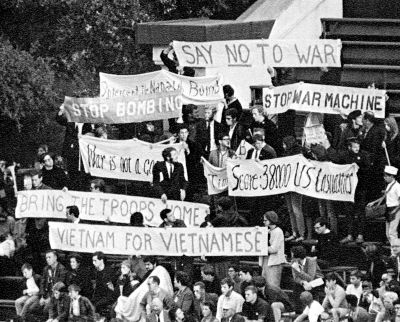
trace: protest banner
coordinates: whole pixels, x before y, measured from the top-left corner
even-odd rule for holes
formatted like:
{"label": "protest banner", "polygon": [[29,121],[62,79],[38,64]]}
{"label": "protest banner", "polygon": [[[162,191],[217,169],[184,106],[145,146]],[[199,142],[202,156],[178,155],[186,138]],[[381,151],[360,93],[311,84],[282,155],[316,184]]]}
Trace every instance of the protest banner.
{"label": "protest banner", "polygon": [[236,155],[239,159],[244,160],[246,159],[248,151],[253,148],[254,148],[252,145],[245,140],[242,140],[239,146],[236,151]]}
{"label": "protest banner", "polygon": [[198,226],[202,223],[209,212],[209,206],[205,204],[171,200],[168,200],[166,204],[162,202],[160,198],[149,198],[116,194],[85,192],[54,190],[31,190],[27,191],[20,191],[17,197],[16,218],[43,218],[66,219],[66,207],[75,205],[79,208],[81,220],[122,223],[129,224],[131,213],[140,212],[143,214],[145,225],[154,226],[158,227],[162,222],[159,214],[163,209],[167,208],[171,209],[176,218],[183,220],[188,227]]}
{"label": "protest banner", "polygon": [[189,256],[252,256],[267,255],[268,231],[266,227],[256,229],[252,227],[242,228],[213,228],[201,229],[196,227],[188,228],[138,228],[104,225],[93,225],[49,222],[49,236],[51,248],[67,251],[84,252],[92,253],[96,251],[101,251],[107,254],[132,255],[136,254],[174,256],[184,255]]}
{"label": "protest banner", "polygon": [[224,191],[228,190],[228,186],[227,175],[226,167],[224,168],[215,167],[202,157],[204,172],[204,176],[206,177],[207,181],[208,193],[209,195],[213,195],[218,194]]}
{"label": "protest banner", "polygon": [[174,147],[178,153],[178,162],[182,163],[185,173],[185,177],[187,178],[186,164],[184,150],[181,144],[153,144],[138,140],[107,140],[83,135],[79,137],[79,148],[84,167],[86,172],[94,176],[118,179],[145,181],[151,182],[153,165],[158,161],[163,161],[162,152],[166,147]]}
{"label": "protest banner", "polygon": [[227,163],[228,187],[229,195],[243,197],[253,197],[279,194],[292,191],[315,198],[321,199],[353,202],[355,190],[358,182],[357,174],[358,168],[357,164],[339,165],[328,162],[311,161],[299,154],[292,156],[261,161],[249,160],[239,160],[229,159]]}
{"label": "protest banner", "polygon": [[312,126],[304,127],[304,139],[307,143],[311,145],[316,144],[320,144],[324,145],[328,142],[329,143],[324,127],[321,123],[320,125],[316,125]]}
{"label": "protest banner", "polygon": [[340,67],[341,41],[332,39],[305,39],[295,40],[258,39],[254,40],[231,40],[208,42],[188,42],[174,41],[173,46],[180,65],[194,67],[212,67],[227,66],[250,67],[254,66],[291,67]]}
{"label": "protest banner", "polygon": [[197,105],[204,104],[214,104],[223,101],[222,80],[222,75],[198,77],[189,77],[176,74],[163,70],[143,74],[131,75],[119,75],[100,73],[100,98],[110,99],[116,97],[126,97],[167,92],[182,91],[182,104],[193,104]]}
{"label": "protest banner", "polygon": [[355,110],[359,110],[363,112],[369,111],[374,113],[375,117],[380,118],[385,118],[385,106],[386,100],[385,95],[386,91],[372,88],[360,88],[313,84],[303,83],[297,83],[276,87],[269,89],[263,88],[263,105],[267,114],[276,114],[283,113],[290,109],[298,111],[307,112],[335,114],[348,114]]}
{"label": "protest banner", "polygon": [[180,91],[172,91],[168,92],[164,92],[148,94],[132,97],[116,97],[109,99],[105,99],[100,97],[92,98],[85,98],[65,97],[64,104],[64,109],[68,122],[87,123],[92,123],[117,124],[161,120],[171,118],[176,118],[181,115],[182,105],[182,97]]}

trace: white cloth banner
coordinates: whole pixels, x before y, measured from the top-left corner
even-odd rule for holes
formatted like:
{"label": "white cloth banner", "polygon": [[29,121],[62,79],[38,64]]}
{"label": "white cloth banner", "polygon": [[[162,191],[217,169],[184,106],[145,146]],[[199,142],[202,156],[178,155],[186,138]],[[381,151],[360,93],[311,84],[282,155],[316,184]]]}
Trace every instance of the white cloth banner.
{"label": "white cloth banner", "polygon": [[101,251],[107,254],[113,254],[128,255],[137,254],[171,256],[179,256],[183,255],[192,256],[258,256],[267,255],[268,231],[266,227],[256,229],[252,227],[242,228],[209,228],[205,229],[196,227],[188,228],[139,228],[104,225],[93,225],[49,222],[49,236],[51,248],[68,251],[92,253],[96,251]]}
{"label": "white cloth banner", "polygon": [[165,205],[160,199],[116,194],[69,191],[65,192],[61,190],[31,190],[27,191],[20,191],[17,197],[16,218],[25,218],[29,217],[40,218],[47,218],[66,219],[66,207],[76,205],[80,211],[79,219],[90,221],[100,221],[104,222],[108,220],[112,222],[130,224],[130,215],[136,212],[142,212],[144,219],[144,224],[158,227],[162,222],[159,214],[163,209],[167,208],[171,209],[176,218],[183,220],[188,227],[198,226],[202,223],[209,212],[209,205],[203,204],[171,200],[168,200]]}
{"label": "white cloth banner", "polygon": [[283,113],[290,109],[298,111],[319,113],[338,114],[348,114],[355,110],[359,110],[363,112],[369,111],[374,113],[375,117],[380,118],[385,118],[386,90],[349,87],[301,83],[292,84],[276,87],[269,89],[263,88],[263,106],[268,114],[274,114]]}
{"label": "white cloth banner", "polygon": [[311,161],[299,154],[292,156],[261,161],[249,160],[236,160],[230,159],[227,163],[227,168],[229,191],[229,196],[250,197],[272,195],[284,193],[292,191],[305,195],[321,199],[353,202],[355,190],[358,182],[357,174],[358,168],[357,164],[339,165],[329,162],[325,162]]}
{"label": "white cloth banner", "polygon": [[178,91],[182,91],[182,103],[199,105],[204,104],[214,104],[223,101],[222,80],[222,75],[198,77],[189,77],[176,74],[163,70],[143,74],[131,75],[119,75],[100,73],[100,97],[108,99],[116,97],[125,97],[141,95],[164,92]]}
{"label": "white cloth banner", "polygon": [[226,167],[224,168],[215,167],[202,157],[204,170],[204,174],[207,180],[208,194],[211,195],[219,194],[220,193],[228,190],[227,171]]}
{"label": "white cloth banner", "polygon": [[340,57],[342,44],[340,40],[326,39],[300,39],[292,40],[258,39],[256,40],[232,40],[209,42],[189,42],[173,41],[173,47],[181,66],[202,67],[236,66],[245,67],[259,66],[286,67],[341,67]]}
{"label": "white cloth banner", "polygon": [[163,161],[162,152],[166,147],[174,147],[178,153],[178,162],[182,163],[185,173],[185,178],[187,178],[186,164],[184,150],[181,144],[170,144],[166,145],[160,144],[153,144],[138,140],[107,140],[83,135],[79,137],[79,147],[85,171],[93,176],[129,180],[146,181],[151,182],[153,165],[158,161]]}
{"label": "white cloth banner", "polygon": [[253,148],[255,148],[251,144],[244,140],[242,140],[236,151],[236,156],[241,160],[245,160],[247,156],[248,151]]}

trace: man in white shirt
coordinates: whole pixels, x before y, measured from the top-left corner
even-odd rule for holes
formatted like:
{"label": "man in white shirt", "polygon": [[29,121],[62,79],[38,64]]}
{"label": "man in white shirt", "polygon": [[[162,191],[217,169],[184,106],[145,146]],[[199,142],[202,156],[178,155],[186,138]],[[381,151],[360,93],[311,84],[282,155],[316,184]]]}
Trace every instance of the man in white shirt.
{"label": "man in white shirt", "polygon": [[306,306],[302,314],[301,314],[293,321],[296,322],[300,322],[308,318],[308,322],[316,322],[318,321],[320,316],[324,311],[324,309],[320,303],[314,300],[313,301],[313,297],[311,293],[307,291],[301,293],[300,298],[301,302]]}
{"label": "man in white shirt", "polygon": [[351,284],[347,285],[346,292],[347,295],[355,295],[359,301],[363,292],[361,280],[362,276],[361,272],[359,270],[355,270],[350,273],[350,283]]}
{"label": "man in white shirt", "polygon": [[233,292],[234,283],[231,279],[227,278],[226,278],[221,281],[221,289],[222,295],[218,298],[217,308],[216,319],[221,320],[223,316],[223,308],[226,303],[229,303],[229,306],[234,309],[235,313],[241,312],[242,310],[242,306],[244,302],[244,298],[238,293],[234,291]]}

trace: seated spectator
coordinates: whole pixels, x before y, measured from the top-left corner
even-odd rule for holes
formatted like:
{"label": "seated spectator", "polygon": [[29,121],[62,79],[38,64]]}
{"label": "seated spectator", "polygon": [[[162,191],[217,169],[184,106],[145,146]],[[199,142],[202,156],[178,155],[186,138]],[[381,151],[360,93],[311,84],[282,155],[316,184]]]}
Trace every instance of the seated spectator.
{"label": "seated spectator", "polygon": [[335,322],[339,321],[339,316],[338,312],[331,309],[343,308],[347,308],[347,303],[345,298],[346,296],[345,290],[341,286],[337,284],[338,276],[334,273],[327,273],[325,280],[326,287],[325,288],[325,297],[322,304],[323,308],[328,312],[332,312],[333,318]]}
{"label": "seated spectator", "polygon": [[192,314],[193,308],[193,304],[194,298],[193,293],[189,287],[190,282],[190,278],[186,272],[179,271],[175,273],[174,283],[174,287],[178,289],[175,293],[173,299],[174,302],[173,307],[179,308],[188,316]]}
{"label": "seated spectator", "polygon": [[314,300],[313,296],[310,292],[306,291],[301,293],[300,297],[300,301],[302,302],[305,307],[305,308],[302,314],[297,317],[294,321],[295,322],[300,322],[306,320],[307,318],[309,322],[316,322],[320,321],[320,317],[321,315],[324,311],[324,309],[319,302]]}
{"label": "seated spectator", "polygon": [[[215,303],[216,304],[218,300],[218,298],[217,294],[213,293],[207,293],[205,290],[205,284],[200,281],[195,283],[193,287],[194,299],[194,309],[195,317],[200,321],[202,317],[202,307],[206,302],[210,302],[214,304],[214,310],[216,307]],[[215,313],[213,310],[213,314],[215,317]]]}
{"label": "seated spectator", "polygon": [[354,322],[368,322],[370,321],[370,317],[367,311],[363,308],[358,305],[358,299],[355,295],[347,294],[346,296],[346,300],[348,304],[347,314],[344,316],[346,317]]}
{"label": "seated spectator", "polygon": [[366,266],[366,279],[371,281],[374,288],[379,287],[380,279],[382,275],[386,270],[386,263],[382,257],[382,252],[379,246],[373,244],[366,246],[365,251],[367,259]]}
{"label": "seated spectator", "polygon": [[253,276],[253,270],[251,267],[247,266],[242,266],[239,270],[239,276],[242,282],[241,285],[241,295],[244,296],[246,287],[251,286],[249,285],[254,285]]}
{"label": "seated spectator", "polygon": [[33,170],[31,173],[33,188],[35,190],[48,190],[53,188],[43,183],[43,174],[42,170]]}
{"label": "seated spectator", "polygon": [[231,303],[227,302],[226,301],[223,305],[222,310],[222,317],[220,321],[223,322],[245,322],[245,320],[243,316],[239,313],[236,312],[234,307],[231,306]]}
{"label": "seated spectator", "polygon": [[255,276],[254,279],[255,286],[257,287],[259,297],[261,298],[271,305],[272,310],[275,322],[279,322],[282,316],[282,312],[294,312],[294,306],[291,302],[288,296],[284,291],[279,288],[275,286],[269,285],[266,282],[265,278],[261,276]]}
{"label": "seated spectator", "polygon": [[233,290],[233,283],[230,279],[226,278],[221,281],[221,289],[222,295],[218,298],[216,317],[220,321],[223,317],[223,310],[224,306],[228,304],[229,307],[236,313],[241,312],[243,304],[245,300],[241,295]]}
{"label": "seated spectator", "polygon": [[144,295],[140,303],[142,310],[142,316],[146,316],[144,315],[149,313],[151,310],[152,301],[156,298],[162,302],[163,306],[167,308],[172,305],[172,299],[169,295],[168,292],[160,287],[160,279],[156,276],[151,276],[147,279],[148,291]]}
{"label": "seated spectator", "polygon": [[381,300],[377,291],[373,289],[372,284],[370,281],[363,281],[362,283],[363,293],[359,301],[359,306],[364,307],[362,308],[366,309],[373,319],[370,320],[374,321],[377,314],[380,311],[383,304]]}
{"label": "seated spectator", "polygon": [[119,287],[119,292],[120,296],[124,297],[128,297],[139,285],[139,280],[134,277],[131,271],[131,262],[128,260],[124,260],[121,264],[121,273],[118,279],[117,283]]}
{"label": "seated spectator", "polygon": [[325,266],[334,265],[337,261],[339,253],[340,255],[339,247],[339,243],[336,235],[332,231],[327,228],[327,222],[324,218],[320,217],[315,221],[314,227],[316,234],[317,232],[317,237],[318,241],[316,246],[313,246],[313,250],[317,256],[319,264]]}
{"label": "seated spectator", "polygon": [[382,298],[383,304],[382,310],[378,313],[376,317],[375,322],[390,321],[395,321],[396,317],[396,311],[394,305],[394,301],[395,303],[398,299],[398,295],[394,292],[386,292],[383,296]]}
{"label": "seated spectator", "polygon": [[96,312],[103,316],[107,316],[109,309],[116,299],[117,298],[115,290],[116,282],[116,277],[114,272],[111,267],[106,265],[106,256],[101,252],[95,252],[92,257],[95,270],[95,285],[93,294],[91,302],[92,302],[96,309]]}
{"label": "seated spectator", "polygon": [[93,289],[91,281],[92,275],[90,270],[82,264],[82,256],[77,253],[72,253],[69,257],[71,271],[68,272],[67,277],[67,286],[74,284],[81,288],[80,295],[87,297],[92,297]]}
{"label": "seated spectator", "polygon": [[263,160],[272,159],[277,157],[277,155],[273,147],[266,143],[261,135],[257,134],[256,133],[253,137],[253,142],[254,148],[250,149],[249,150],[247,154],[246,159],[250,159],[262,161]]}
{"label": "seated spectator", "polygon": [[43,178],[43,184],[58,190],[68,186],[68,180],[67,176],[63,170],[54,164],[55,156],[53,153],[48,153],[44,155],[44,166],[42,170]]}
{"label": "seated spectator", "polygon": [[346,294],[351,295],[353,295],[357,297],[357,300],[360,300],[363,290],[362,289],[362,285],[361,281],[362,277],[362,273],[358,270],[355,270],[350,273],[350,283],[346,288]]}
{"label": "seated spectator", "polygon": [[239,275],[239,268],[235,265],[230,264],[228,268],[228,276],[232,281],[234,284],[234,291],[240,294],[241,292],[241,281]]}
{"label": "seated spectator", "polygon": [[24,278],[23,283],[22,297],[18,298],[15,302],[16,314],[20,319],[25,320],[27,315],[32,312],[34,308],[38,306],[39,300],[39,296],[40,277],[39,275],[35,275],[33,269],[31,265],[27,263],[22,265],[21,270]]}
{"label": "seated spectator", "polygon": [[186,227],[186,226],[183,220],[179,219],[177,219],[171,209],[165,208],[167,209],[163,209],[160,213],[161,220],[163,221],[160,225],[159,227],[175,227],[173,228],[180,227]]}
{"label": "seated spectator", "polygon": [[269,244],[267,245],[268,249],[268,256],[264,256],[259,258],[260,263],[262,268],[262,274],[266,279],[268,284],[273,286],[280,287],[281,278],[282,272],[282,266],[286,261],[285,257],[284,244],[284,235],[282,229],[279,227],[277,225],[279,221],[278,215],[273,211],[267,211],[263,217],[264,225],[269,228]]}
{"label": "seated spectator", "polygon": [[48,318],[47,322],[65,322],[68,320],[69,308],[70,300],[67,294],[64,292],[65,288],[65,284],[62,282],[58,282],[54,284],[52,290],[52,294],[50,303],[49,307]]}
{"label": "seated spectator", "polygon": [[245,290],[245,302],[243,306],[241,315],[245,318],[245,321],[272,322],[274,321],[273,315],[270,304],[265,301],[257,296],[257,288],[254,286],[248,286]]}
{"label": "seated spectator", "polygon": [[168,312],[163,306],[163,303],[161,299],[156,297],[151,301],[150,308],[150,312],[146,314],[146,322],[159,322],[161,321],[166,322],[170,322]]}
{"label": "seated spectator", "polygon": [[182,309],[175,307],[173,308],[171,308],[168,313],[170,321],[173,322],[181,322],[185,321],[188,322],[193,320],[185,313],[184,313]]}
{"label": "seated spectator", "polygon": [[203,318],[199,321],[204,322],[216,322],[220,321],[215,317],[215,305],[213,302],[209,301],[205,301],[202,305],[201,307],[202,313]]}
{"label": "seated spectator", "polygon": [[68,288],[70,300],[69,313],[69,321],[94,321],[95,309],[94,307],[88,298],[80,295],[80,287],[76,285],[72,284]]}
{"label": "seated spectator", "polygon": [[201,274],[202,280],[205,285],[205,291],[208,293],[213,293],[218,295],[221,294],[221,289],[220,282],[216,275],[214,267],[210,265],[204,265],[201,269]]}
{"label": "seated spectator", "polygon": [[53,288],[57,282],[62,282],[64,288],[66,283],[67,273],[68,273],[66,269],[62,264],[58,262],[58,256],[56,250],[48,250],[46,253],[46,261],[48,265],[43,269],[39,295],[40,297],[40,305],[44,307],[44,311],[47,316],[49,309],[50,302],[53,294]]}

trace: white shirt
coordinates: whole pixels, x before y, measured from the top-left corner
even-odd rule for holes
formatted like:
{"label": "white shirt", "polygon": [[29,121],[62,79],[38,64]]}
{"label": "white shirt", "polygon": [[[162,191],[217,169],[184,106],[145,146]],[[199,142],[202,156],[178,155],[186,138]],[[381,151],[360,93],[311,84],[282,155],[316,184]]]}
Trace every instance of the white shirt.
{"label": "white shirt", "polygon": [[352,284],[347,285],[346,290],[346,294],[351,295],[355,295],[359,301],[362,294],[362,286],[361,282],[358,288],[357,288]]}
{"label": "white shirt", "polygon": [[232,291],[229,297],[224,296],[226,295],[221,295],[218,300],[216,318],[221,321],[222,315],[222,309],[224,304],[227,303],[231,303],[228,305],[232,308],[235,308],[235,313],[241,312],[242,310],[242,306],[244,302],[244,298],[238,293],[234,291]]}
{"label": "white shirt", "polygon": [[72,300],[72,314],[75,316],[80,316],[80,312],[79,301],[80,296],[79,295],[76,299]]}
{"label": "white shirt", "polygon": [[229,135],[230,139],[232,139],[233,133],[237,124],[236,122],[233,126],[234,127],[230,127],[229,131]]}
{"label": "white shirt", "polygon": [[214,125],[215,123],[213,119],[209,124],[210,126],[210,152],[217,149],[217,146],[215,142],[214,129]]}
{"label": "white shirt", "polygon": [[393,181],[393,182],[389,184],[386,188],[386,206],[389,207],[395,207],[399,206],[400,190],[400,183],[396,182],[398,181]]}
{"label": "white shirt", "polygon": [[309,322],[317,322],[319,317],[324,311],[324,310],[321,304],[318,302],[314,300],[309,307],[307,305],[303,312],[303,314],[307,315],[308,317]]}
{"label": "white shirt", "polygon": [[34,277],[30,277],[32,278],[27,279],[26,283],[27,287],[27,293],[30,297],[31,296],[34,294],[39,292],[39,288],[35,282]]}

